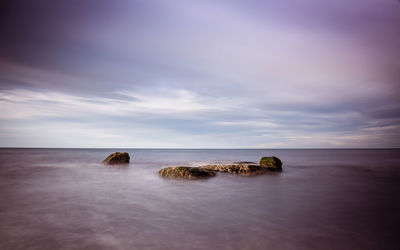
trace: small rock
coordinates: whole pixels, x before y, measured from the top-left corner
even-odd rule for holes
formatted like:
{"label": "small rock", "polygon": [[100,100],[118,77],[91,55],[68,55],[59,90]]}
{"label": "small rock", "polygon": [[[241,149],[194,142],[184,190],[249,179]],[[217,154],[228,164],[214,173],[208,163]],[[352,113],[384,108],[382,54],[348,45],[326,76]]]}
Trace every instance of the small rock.
{"label": "small rock", "polygon": [[130,159],[130,157],[128,153],[126,152],[116,152],[111,154],[102,162],[105,164],[111,165],[118,164],[125,164],[129,163]]}
{"label": "small rock", "polygon": [[160,170],[159,173],[162,177],[173,178],[196,179],[197,178],[212,177],[216,175],[213,171],[202,168],[194,167],[178,166],[176,167],[171,167],[165,168]]}

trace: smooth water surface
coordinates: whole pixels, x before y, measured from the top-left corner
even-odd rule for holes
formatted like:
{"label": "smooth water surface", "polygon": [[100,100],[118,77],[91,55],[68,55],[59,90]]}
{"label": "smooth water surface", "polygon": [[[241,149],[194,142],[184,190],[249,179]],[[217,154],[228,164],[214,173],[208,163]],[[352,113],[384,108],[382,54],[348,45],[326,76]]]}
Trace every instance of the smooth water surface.
{"label": "smooth water surface", "polygon": [[[398,227],[400,223],[400,150],[212,150],[120,149],[0,149],[0,249],[213,249],[398,249]],[[173,180],[160,178],[157,171],[165,166],[180,165],[200,165],[211,162],[256,161],[267,155],[279,156],[283,162],[284,171],[252,177],[244,177],[220,173],[216,177],[200,180]],[[108,154],[117,151],[127,151],[131,156],[131,162],[128,166],[114,167],[105,166],[101,162]]]}

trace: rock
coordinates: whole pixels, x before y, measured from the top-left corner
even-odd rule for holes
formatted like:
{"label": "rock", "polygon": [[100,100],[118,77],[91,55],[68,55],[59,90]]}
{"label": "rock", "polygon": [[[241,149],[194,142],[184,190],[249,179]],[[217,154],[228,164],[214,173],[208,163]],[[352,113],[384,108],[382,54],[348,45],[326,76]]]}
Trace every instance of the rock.
{"label": "rock", "polygon": [[249,176],[261,174],[272,171],[274,172],[278,172],[282,171],[282,162],[276,157],[263,157],[260,161],[260,165],[255,164],[257,163],[245,161],[241,162],[237,162],[233,164],[227,164],[207,165],[202,168],[215,171],[225,172],[233,174],[237,174],[245,176]]}
{"label": "rock", "polygon": [[262,157],[260,161],[260,166],[265,168],[271,171],[281,172],[282,170],[282,163],[280,159],[274,156],[270,157]]}
{"label": "rock", "polygon": [[239,163],[224,165],[208,165],[203,167],[204,169],[216,171],[225,172],[233,174],[237,174],[245,176],[250,176],[255,175],[262,174],[269,171],[268,169],[260,166],[255,163],[251,162],[237,162]]}
{"label": "rock", "polygon": [[198,178],[211,177],[215,176],[215,173],[213,171],[202,168],[194,167],[179,166],[175,167],[171,167],[165,168],[160,170],[159,173],[162,177],[173,178],[177,178],[194,179]]}
{"label": "rock", "polygon": [[128,153],[126,152],[116,152],[111,154],[102,162],[105,164],[111,165],[118,164],[125,164],[129,163],[130,159],[130,157]]}

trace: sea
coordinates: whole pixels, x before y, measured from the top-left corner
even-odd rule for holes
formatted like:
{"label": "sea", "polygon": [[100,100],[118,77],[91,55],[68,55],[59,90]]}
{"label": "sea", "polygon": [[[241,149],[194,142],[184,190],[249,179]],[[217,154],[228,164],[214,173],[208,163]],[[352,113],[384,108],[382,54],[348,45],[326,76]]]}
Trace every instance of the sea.
{"label": "sea", "polygon": [[[39,250],[72,249],[219,249],[283,249],[305,250],[310,249],[366,250],[371,249],[400,249],[400,149],[128,149],[62,149],[40,148],[0,148],[0,249],[35,249]],[[228,163],[238,161],[259,161],[262,156],[277,156],[283,161],[283,172],[247,177],[223,173],[207,179],[185,180],[166,179],[159,176],[158,170],[171,166],[199,166],[210,163]],[[131,157],[130,165],[108,166],[101,163],[104,158],[115,151],[128,152]]]}

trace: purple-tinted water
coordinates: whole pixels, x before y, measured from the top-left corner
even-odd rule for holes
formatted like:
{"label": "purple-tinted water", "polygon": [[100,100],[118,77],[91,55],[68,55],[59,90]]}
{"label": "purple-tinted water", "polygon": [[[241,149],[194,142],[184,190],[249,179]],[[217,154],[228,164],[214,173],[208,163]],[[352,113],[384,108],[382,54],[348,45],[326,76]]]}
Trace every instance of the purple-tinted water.
{"label": "purple-tinted water", "polygon": [[[123,149],[0,149],[0,249],[259,249],[398,249],[398,228],[400,224],[400,150],[173,150]],[[269,174],[253,177],[243,177],[220,173],[214,178],[188,181],[162,179],[157,172],[163,167],[173,165],[200,165],[205,162],[224,161],[258,161],[263,155],[274,155],[282,158],[284,171],[279,174]],[[102,165],[101,161],[110,153],[116,151],[126,151],[130,153],[132,162],[129,166],[116,168]]]}

